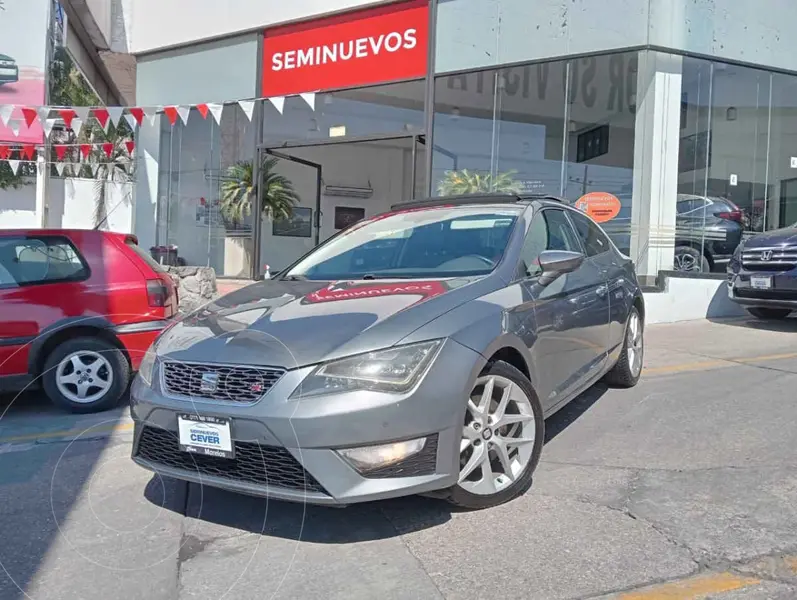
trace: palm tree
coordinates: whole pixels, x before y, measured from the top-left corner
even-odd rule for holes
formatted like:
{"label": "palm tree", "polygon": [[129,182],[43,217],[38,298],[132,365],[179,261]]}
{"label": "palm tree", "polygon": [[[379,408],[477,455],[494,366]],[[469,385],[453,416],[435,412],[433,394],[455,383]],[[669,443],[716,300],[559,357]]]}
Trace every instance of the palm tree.
{"label": "palm tree", "polygon": [[[126,142],[129,138],[118,127],[104,135],[104,143],[113,143],[113,149],[109,157],[102,148],[94,152],[93,160],[97,166],[97,170],[93,175],[95,180],[94,185],[95,210],[94,215],[94,223],[97,228],[101,228],[106,225],[109,213],[107,204],[108,186],[129,183],[133,178],[131,166],[133,162],[126,147]],[[123,201],[129,201],[130,192],[128,189]]]}
{"label": "palm tree", "polygon": [[[240,161],[227,169],[221,185],[220,209],[224,218],[235,224],[240,224],[251,215],[257,192],[257,187],[254,180],[254,161]],[[293,208],[299,201],[299,197],[289,179],[276,172],[278,158],[265,156],[261,164],[259,174],[263,201],[262,206],[262,216],[275,220],[289,219],[293,213]]]}
{"label": "palm tree", "polygon": [[437,191],[443,196],[485,193],[508,193],[519,194],[522,190],[521,185],[512,178],[516,171],[493,174],[467,171],[466,169],[455,171],[446,171]]}

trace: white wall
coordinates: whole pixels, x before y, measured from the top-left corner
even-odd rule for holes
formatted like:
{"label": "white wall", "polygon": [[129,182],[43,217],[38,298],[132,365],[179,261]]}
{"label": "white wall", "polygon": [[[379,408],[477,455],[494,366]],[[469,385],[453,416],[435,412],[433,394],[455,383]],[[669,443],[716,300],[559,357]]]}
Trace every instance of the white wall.
{"label": "white wall", "polygon": [[[88,229],[94,226],[95,195],[94,188],[95,180],[64,178],[51,178],[49,185],[49,199],[48,227],[53,228],[78,229]],[[35,208],[36,200],[36,185],[32,184],[15,190],[0,190],[0,229],[25,228],[39,228],[40,222]],[[133,233],[133,184],[110,184],[108,188],[106,197],[108,216],[107,225],[103,229],[123,233]]]}
{"label": "white wall", "polygon": [[273,0],[257,2],[250,0],[228,0],[224,2],[217,0],[133,0],[131,15],[124,20],[129,23],[127,38],[130,52],[137,54],[151,52],[163,48],[265,28],[273,25],[375,4],[384,4],[386,0],[294,0],[286,3]]}

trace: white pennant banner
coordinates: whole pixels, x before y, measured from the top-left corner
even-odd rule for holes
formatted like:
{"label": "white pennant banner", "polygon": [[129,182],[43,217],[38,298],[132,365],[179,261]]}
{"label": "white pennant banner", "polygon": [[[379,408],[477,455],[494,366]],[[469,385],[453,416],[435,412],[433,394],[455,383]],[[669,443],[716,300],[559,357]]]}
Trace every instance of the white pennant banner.
{"label": "white pennant banner", "polygon": [[59,176],[63,176],[64,170],[66,166],[66,163],[58,162],[56,162],[55,165],[56,171]]}
{"label": "white pennant banner", "polygon": [[84,124],[84,119],[75,116],[72,120],[72,129],[75,135],[79,137],[81,131]]}
{"label": "white pennant banner", "polygon": [[15,107],[14,105],[2,105],[0,108],[0,120],[4,126],[8,126],[9,121],[11,117]]}
{"label": "white pennant banner", "polygon": [[37,112],[38,112],[39,119],[43,127],[49,117],[51,109],[47,106],[43,106],[38,108]]}
{"label": "white pennant banner", "polygon": [[11,120],[8,126],[11,130],[15,137],[19,135],[20,127],[20,122],[16,120]]}
{"label": "white pennant banner", "polygon": [[285,97],[279,96],[275,97],[267,98],[277,110],[282,114],[284,109]]}
{"label": "white pennant banner", "polygon": [[[74,107],[73,109],[82,124],[86,124],[88,121],[90,110],[90,108],[84,107]],[[74,129],[74,123],[76,119],[73,119],[73,129],[77,135],[78,131]]]}
{"label": "white pennant banner", "polygon": [[224,106],[223,104],[213,103],[208,103],[207,105],[210,113],[211,113],[217,125],[219,125],[222,117]]}
{"label": "white pennant banner", "polygon": [[12,171],[15,176],[17,175],[20,163],[20,161],[18,160],[8,160],[8,163]]}
{"label": "white pennant banner", "polygon": [[188,121],[190,114],[190,106],[178,106],[177,109],[178,114],[184,125],[187,126]]}
{"label": "white pennant banner", "polygon": [[52,131],[57,120],[48,118],[42,121],[42,125],[45,137],[45,140],[49,138]]}
{"label": "white pennant banner", "polygon": [[307,93],[299,93],[300,97],[308,104],[313,111],[315,111],[315,102],[316,96],[315,92],[309,92]]}
{"label": "white pennant banner", "polygon": [[238,103],[250,122],[252,121],[254,108],[256,103],[253,101],[239,101]]}
{"label": "white pennant banner", "polygon": [[124,117],[132,131],[135,132],[136,128],[138,124],[134,115],[130,114],[125,114]]}
{"label": "white pennant banner", "polygon": [[115,126],[113,127],[118,127],[121,118],[124,111],[124,107],[108,107],[107,109],[110,117],[109,120]]}
{"label": "white pennant banner", "polygon": [[155,126],[158,121],[160,107],[148,107],[144,109],[146,119],[148,120],[150,126]]}

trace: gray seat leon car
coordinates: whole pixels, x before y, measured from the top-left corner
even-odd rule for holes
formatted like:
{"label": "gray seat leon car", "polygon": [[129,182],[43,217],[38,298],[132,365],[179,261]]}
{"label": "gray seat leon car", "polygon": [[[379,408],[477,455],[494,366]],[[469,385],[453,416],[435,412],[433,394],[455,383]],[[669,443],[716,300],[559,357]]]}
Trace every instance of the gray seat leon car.
{"label": "gray seat leon car", "polygon": [[632,264],[588,216],[551,197],[482,196],[407,203],[341,231],[276,276],[227,295],[186,316],[164,331],[146,354],[131,390],[131,410],[135,425],[133,461],[166,476],[248,494],[299,502],[340,505],[414,494],[434,495],[466,508],[485,508],[508,501],[528,490],[543,448],[545,420],[601,378],[622,388],[636,385],[642,371],[644,302]]}

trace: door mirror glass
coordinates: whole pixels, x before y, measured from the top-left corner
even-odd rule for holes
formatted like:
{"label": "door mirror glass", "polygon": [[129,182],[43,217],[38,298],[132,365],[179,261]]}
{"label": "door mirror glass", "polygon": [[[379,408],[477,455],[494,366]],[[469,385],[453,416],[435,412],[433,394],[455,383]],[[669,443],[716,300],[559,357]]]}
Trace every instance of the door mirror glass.
{"label": "door mirror glass", "polygon": [[539,259],[539,264],[542,274],[539,282],[545,286],[560,276],[574,271],[580,267],[584,259],[584,255],[579,252],[552,250],[541,252]]}

